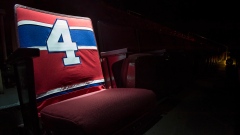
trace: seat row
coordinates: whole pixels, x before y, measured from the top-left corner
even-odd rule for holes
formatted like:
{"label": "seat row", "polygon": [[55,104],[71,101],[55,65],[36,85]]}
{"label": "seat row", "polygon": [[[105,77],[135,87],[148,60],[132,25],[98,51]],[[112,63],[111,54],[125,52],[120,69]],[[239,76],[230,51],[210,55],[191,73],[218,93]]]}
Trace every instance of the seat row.
{"label": "seat row", "polygon": [[24,124],[27,134],[36,134],[63,135],[67,134],[92,135],[123,134],[141,134],[152,124],[162,117],[159,111],[159,101],[165,97],[177,92],[186,83],[191,80],[195,60],[191,51],[191,42],[166,35],[144,30],[137,30],[127,27],[117,26],[99,21],[96,34],[90,18],[86,17],[73,16],[45,11],[43,10],[16,4],[14,9],[15,11],[18,47],[8,58],[8,63],[14,65],[14,69],[17,77],[17,86]]}

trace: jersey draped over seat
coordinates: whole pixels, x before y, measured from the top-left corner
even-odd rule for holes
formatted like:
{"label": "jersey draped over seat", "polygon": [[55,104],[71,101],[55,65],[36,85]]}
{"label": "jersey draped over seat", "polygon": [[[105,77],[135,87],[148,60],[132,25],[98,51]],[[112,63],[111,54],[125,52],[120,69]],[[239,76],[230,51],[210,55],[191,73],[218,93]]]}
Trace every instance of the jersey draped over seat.
{"label": "jersey draped over seat", "polygon": [[40,53],[38,57],[31,58],[33,71],[29,71],[33,76],[34,80],[30,81],[34,87],[28,91],[34,91],[37,111],[39,118],[46,129],[56,134],[107,134],[111,134],[124,127],[128,124],[133,122],[140,117],[146,114],[156,106],[156,96],[153,91],[147,89],[135,88],[121,88],[105,89],[105,84],[97,45],[92,24],[91,19],[87,17],[80,17],[49,12],[16,4],[15,7],[17,34],[19,44],[19,48],[31,49],[33,48],[38,49]]}
{"label": "jersey draped over seat", "polygon": [[101,90],[103,87],[104,79],[101,70],[97,47],[92,26],[90,19],[81,17],[77,18],[62,16],[51,14],[47,14],[44,12],[39,12],[29,9],[21,7],[16,7],[20,48],[38,48],[41,56],[33,59],[34,67],[34,78],[36,95],[39,111],[47,105],[72,97],[93,91]]}

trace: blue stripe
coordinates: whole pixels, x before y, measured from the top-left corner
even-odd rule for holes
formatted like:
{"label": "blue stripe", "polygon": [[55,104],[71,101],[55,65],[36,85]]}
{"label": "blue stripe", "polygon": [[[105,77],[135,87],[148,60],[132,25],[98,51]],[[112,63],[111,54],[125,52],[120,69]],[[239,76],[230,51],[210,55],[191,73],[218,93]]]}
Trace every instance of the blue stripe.
{"label": "blue stripe", "polygon": [[[51,28],[41,26],[33,25],[20,25],[22,26],[18,26],[19,38],[20,47],[23,48],[35,46],[47,46],[47,40],[51,31]],[[79,46],[83,45],[84,46],[96,46],[96,43],[93,31],[87,30],[70,29],[71,39],[72,37],[72,42],[77,42],[75,43]]]}
{"label": "blue stripe", "polygon": [[79,87],[72,89],[68,89],[70,90],[63,91],[56,93],[51,94],[37,99],[37,102],[41,102],[45,100],[50,98],[59,96],[63,95],[76,91],[81,90],[87,88],[99,86],[105,84],[102,82],[100,83],[96,83],[84,86]]}

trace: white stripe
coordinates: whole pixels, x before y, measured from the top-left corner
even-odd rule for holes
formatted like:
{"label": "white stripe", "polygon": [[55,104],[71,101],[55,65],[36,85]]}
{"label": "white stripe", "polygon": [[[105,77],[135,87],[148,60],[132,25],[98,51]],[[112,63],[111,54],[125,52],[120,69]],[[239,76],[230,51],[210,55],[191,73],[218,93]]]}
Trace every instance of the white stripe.
{"label": "white stripe", "polygon": [[[28,20],[23,20],[18,22],[18,26],[25,25],[35,25],[47,27],[52,28],[53,26],[54,25],[50,24],[34,21]],[[93,31],[93,29],[88,27],[82,27],[70,26],[69,28],[73,30],[75,29],[82,30],[86,30]]]}
{"label": "white stripe", "polygon": [[27,48],[38,48],[40,50],[47,50],[47,47],[45,46],[34,46],[30,47]]}
{"label": "white stripe", "polygon": [[70,29],[74,29],[85,30],[93,31],[93,29],[88,27],[79,27],[73,26],[71,27],[70,28]]}
{"label": "white stripe", "polygon": [[95,46],[78,46],[78,49],[92,49],[97,50],[97,47]]}
{"label": "white stripe", "polygon": [[39,99],[49,95],[64,91],[65,91],[76,88],[80,87],[85,86],[96,83],[100,83],[104,82],[104,79],[100,79],[100,80],[89,81],[87,82],[76,84],[75,84],[71,86],[69,86],[58,88],[51,90],[50,90],[45,93],[44,93],[37,95],[37,99]]}
{"label": "white stripe", "polygon": [[18,26],[25,25],[30,25],[28,24],[33,25],[37,25],[46,27],[50,27],[50,28],[54,25],[51,24],[43,23],[35,21],[27,20],[23,20],[18,22]]}
{"label": "white stripe", "polygon": [[[95,46],[78,46],[78,49],[90,49],[97,50],[97,47]],[[47,47],[45,46],[34,46],[30,47],[27,48],[38,48],[40,50],[47,50]]]}

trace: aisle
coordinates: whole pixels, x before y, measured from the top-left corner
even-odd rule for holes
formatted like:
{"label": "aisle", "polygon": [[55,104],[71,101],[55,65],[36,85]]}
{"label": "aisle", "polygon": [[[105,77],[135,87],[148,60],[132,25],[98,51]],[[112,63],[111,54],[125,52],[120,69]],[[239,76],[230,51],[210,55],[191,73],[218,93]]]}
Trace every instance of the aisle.
{"label": "aisle", "polygon": [[236,91],[238,88],[235,84],[228,79],[224,71],[222,66],[218,73],[203,79],[198,80],[191,85],[186,87],[185,91],[190,91],[186,97],[182,99],[182,102],[180,103],[173,109],[165,115],[164,114],[163,118],[150,129],[143,135],[237,135],[236,130],[238,130],[236,124],[237,110],[237,95]]}

